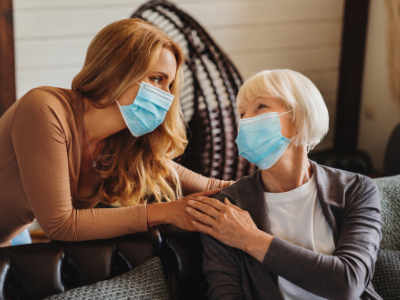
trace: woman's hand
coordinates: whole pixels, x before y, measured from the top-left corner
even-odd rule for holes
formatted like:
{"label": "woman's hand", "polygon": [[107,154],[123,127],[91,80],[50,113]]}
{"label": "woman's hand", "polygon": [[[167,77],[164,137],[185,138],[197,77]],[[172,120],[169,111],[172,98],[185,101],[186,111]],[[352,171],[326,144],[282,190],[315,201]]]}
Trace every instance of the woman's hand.
{"label": "woman's hand", "polygon": [[194,227],[201,232],[208,234],[229,246],[237,248],[248,253],[253,256],[261,262],[266,254],[273,237],[264,232],[259,230],[253,221],[249,213],[232,204],[225,197],[225,204],[215,199],[204,197],[199,197],[196,199],[190,199],[188,202],[187,213],[196,220],[192,221]]}
{"label": "woman's hand", "polygon": [[188,201],[197,199],[197,197],[204,196],[211,196],[219,192],[219,189],[215,189],[213,190],[209,190],[189,195],[181,199],[174,201],[170,202],[156,203],[147,205],[147,209],[148,227],[150,228],[158,225],[165,224],[172,224],[182,229],[189,231],[198,231],[198,229],[192,225],[193,217],[187,214],[185,210],[188,204]]}

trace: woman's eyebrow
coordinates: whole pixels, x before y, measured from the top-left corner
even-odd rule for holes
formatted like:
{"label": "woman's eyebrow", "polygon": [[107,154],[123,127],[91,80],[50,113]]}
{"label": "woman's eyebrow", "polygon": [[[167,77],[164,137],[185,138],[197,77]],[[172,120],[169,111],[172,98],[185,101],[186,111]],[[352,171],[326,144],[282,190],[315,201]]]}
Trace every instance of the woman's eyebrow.
{"label": "woman's eyebrow", "polygon": [[169,77],[168,74],[165,73],[161,71],[156,71],[153,73],[161,74],[164,78],[168,80]]}

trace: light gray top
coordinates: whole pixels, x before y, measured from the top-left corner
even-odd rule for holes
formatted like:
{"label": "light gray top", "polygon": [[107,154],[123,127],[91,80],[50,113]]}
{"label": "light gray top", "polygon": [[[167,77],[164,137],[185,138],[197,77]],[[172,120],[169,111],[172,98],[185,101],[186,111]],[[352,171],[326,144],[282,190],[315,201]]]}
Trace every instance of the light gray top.
{"label": "light gray top", "polygon": [[[326,255],[314,252],[292,244],[275,236],[262,263],[243,251],[228,246],[207,235],[202,234],[204,253],[203,271],[209,284],[209,299],[283,299],[277,284],[278,275],[309,292],[328,299],[382,299],[374,290],[371,282],[374,272],[375,263],[381,239],[381,228],[380,201],[378,189],[374,181],[365,176],[323,166],[310,161],[317,184],[317,196],[322,208],[323,213],[333,233],[335,248],[333,255]],[[223,190],[214,197],[221,201],[227,197],[230,201],[249,212],[259,229],[271,234],[267,205],[265,201],[261,171],[257,171],[253,175],[243,178],[231,186]]]}

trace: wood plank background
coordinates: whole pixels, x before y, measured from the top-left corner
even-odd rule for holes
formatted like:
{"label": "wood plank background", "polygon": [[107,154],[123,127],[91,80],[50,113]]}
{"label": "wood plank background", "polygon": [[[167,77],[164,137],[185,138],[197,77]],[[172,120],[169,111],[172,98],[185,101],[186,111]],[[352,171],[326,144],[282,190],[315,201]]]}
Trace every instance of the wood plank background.
{"label": "wood plank background", "polygon": [[[288,68],[300,71],[311,79],[321,91],[327,104],[332,123],[335,117],[336,98],[343,13],[343,0],[194,0],[177,0],[173,2],[200,22],[221,47],[225,50],[245,78],[265,69]],[[17,99],[35,86],[48,85],[68,88],[73,78],[82,67],[87,47],[97,32],[111,22],[129,17],[145,1],[113,0],[14,0],[14,19]],[[332,146],[333,136],[332,129],[319,147],[320,149]]]}

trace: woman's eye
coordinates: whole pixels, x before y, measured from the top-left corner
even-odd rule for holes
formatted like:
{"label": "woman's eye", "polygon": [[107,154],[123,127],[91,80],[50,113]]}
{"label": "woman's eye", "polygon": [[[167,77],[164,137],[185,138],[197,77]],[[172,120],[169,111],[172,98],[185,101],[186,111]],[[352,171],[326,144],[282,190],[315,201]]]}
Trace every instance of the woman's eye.
{"label": "woman's eye", "polygon": [[153,78],[153,81],[157,84],[159,84],[161,80],[161,78],[157,77],[158,78]]}
{"label": "woman's eye", "polygon": [[264,105],[259,105],[258,110],[260,110],[264,108],[266,108],[266,106]]}

